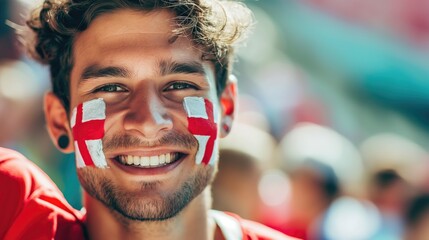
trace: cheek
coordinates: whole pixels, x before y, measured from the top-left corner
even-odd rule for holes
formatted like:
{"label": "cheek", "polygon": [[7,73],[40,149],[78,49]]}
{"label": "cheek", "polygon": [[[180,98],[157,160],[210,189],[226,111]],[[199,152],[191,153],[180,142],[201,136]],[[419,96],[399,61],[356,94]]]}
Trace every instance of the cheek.
{"label": "cheek", "polygon": [[198,149],[195,160],[196,164],[213,165],[217,161],[218,157],[217,151],[218,147],[218,118],[218,109],[210,100],[199,97],[185,97],[183,103],[187,116],[189,132],[194,135],[198,142]]}
{"label": "cheek", "polygon": [[118,133],[119,132],[123,131],[123,128],[124,118],[126,114],[126,110],[112,110],[108,105],[107,107],[106,116],[104,128],[105,132],[105,136],[108,137],[109,135],[113,135]]}
{"label": "cheek", "polygon": [[71,124],[74,141],[76,161],[77,168],[82,168],[88,166],[103,168],[107,167],[107,162],[103,152],[103,145],[101,140],[104,136],[104,127],[106,116],[105,112],[106,108],[106,105],[103,99],[96,99],[79,104],[72,112]]}

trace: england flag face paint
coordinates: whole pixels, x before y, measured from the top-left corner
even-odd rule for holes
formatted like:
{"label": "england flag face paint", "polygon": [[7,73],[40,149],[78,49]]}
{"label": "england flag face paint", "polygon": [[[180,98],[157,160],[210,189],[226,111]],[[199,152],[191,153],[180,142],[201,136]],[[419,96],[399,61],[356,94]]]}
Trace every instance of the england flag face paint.
{"label": "england flag face paint", "polygon": [[213,165],[217,158],[216,151],[215,151],[218,147],[218,141],[217,137],[218,131],[217,126],[218,116],[218,112],[216,108],[213,103],[208,100],[201,97],[185,97],[183,103],[185,110],[187,114],[188,124],[188,130],[194,135],[197,140],[199,145],[198,150],[196,156],[196,164],[208,164]]}
{"label": "england flag face paint", "polygon": [[106,104],[102,98],[88,101],[80,104],[72,110],[71,124],[74,141],[77,167],[80,168],[87,166],[93,166],[101,168],[107,167],[107,162],[104,154],[101,140],[104,136],[104,124],[106,116],[105,114]]}

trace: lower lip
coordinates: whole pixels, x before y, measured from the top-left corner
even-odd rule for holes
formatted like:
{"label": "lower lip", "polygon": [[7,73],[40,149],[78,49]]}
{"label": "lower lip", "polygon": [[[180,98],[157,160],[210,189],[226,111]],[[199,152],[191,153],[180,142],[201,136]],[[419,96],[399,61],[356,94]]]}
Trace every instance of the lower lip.
{"label": "lower lip", "polygon": [[125,165],[117,161],[119,160],[113,159],[111,160],[116,166],[125,172],[135,175],[146,175],[144,176],[153,175],[158,175],[165,174],[177,167],[184,159],[187,156],[182,156],[180,159],[174,162],[160,167],[150,168],[143,168]]}

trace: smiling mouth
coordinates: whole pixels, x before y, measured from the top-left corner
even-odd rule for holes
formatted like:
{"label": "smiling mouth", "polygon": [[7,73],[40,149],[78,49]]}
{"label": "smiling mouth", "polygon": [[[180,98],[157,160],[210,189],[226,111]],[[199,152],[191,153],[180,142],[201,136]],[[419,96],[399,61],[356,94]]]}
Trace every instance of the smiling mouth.
{"label": "smiling mouth", "polygon": [[175,153],[168,153],[159,155],[149,156],[142,156],[126,155],[122,155],[115,157],[115,160],[121,164],[128,166],[130,166],[142,168],[153,168],[162,167],[173,163],[184,157],[186,154],[178,152],[173,152]]}

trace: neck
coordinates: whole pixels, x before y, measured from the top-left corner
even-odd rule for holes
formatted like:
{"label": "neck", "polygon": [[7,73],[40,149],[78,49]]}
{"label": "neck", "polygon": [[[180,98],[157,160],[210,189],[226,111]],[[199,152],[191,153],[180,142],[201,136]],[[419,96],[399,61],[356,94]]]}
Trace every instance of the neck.
{"label": "neck", "polygon": [[203,192],[193,200],[177,215],[170,219],[162,221],[139,221],[127,219],[115,211],[108,208],[101,202],[84,192],[84,203],[87,213],[86,223],[89,237],[93,240],[104,239],[143,239],[147,240],[156,239],[201,239],[210,240],[214,239],[216,226],[214,222],[208,215],[208,210],[211,204],[211,198],[210,189],[208,186]]}

